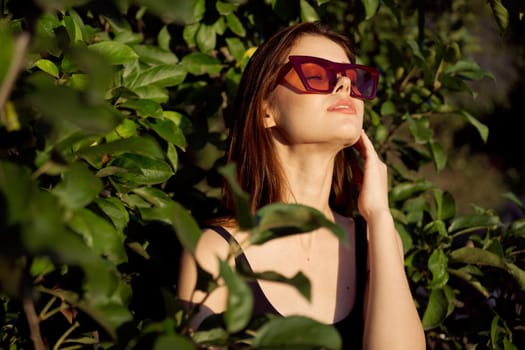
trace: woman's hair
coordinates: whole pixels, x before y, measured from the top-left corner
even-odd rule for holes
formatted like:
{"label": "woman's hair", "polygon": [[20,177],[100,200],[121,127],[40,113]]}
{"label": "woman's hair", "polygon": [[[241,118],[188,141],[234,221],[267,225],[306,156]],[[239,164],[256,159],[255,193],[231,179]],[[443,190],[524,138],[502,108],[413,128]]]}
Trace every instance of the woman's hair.
{"label": "woman's hair", "polygon": [[[330,30],[318,23],[302,23],[281,29],[258,48],[250,59],[242,76],[232,110],[230,122],[229,148],[227,152],[227,161],[235,163],[237,168],[237,179],[242,189],[251,195],[250,203],[252,212],[267,204],[282,201],[288,183],[284,177],[282,167],[277,156],[270,131],[264,127],[263,118],[265,114],[264,107],[277,84],[279,70],[285,62],[291,47],[302,35],[317,35],[325,37],[340,45],[354,64],[355,59],[350,40],[346,37]],[[351,215],[355,207],[356,190],[353,188],[351,164],[357,162],[351,148],[339,152],[336,157],[330,199],[330,204],[333,209],[344,215]],[[234,212],[233,194],[226,183],[224,187],[224,208],[229,214]]]}

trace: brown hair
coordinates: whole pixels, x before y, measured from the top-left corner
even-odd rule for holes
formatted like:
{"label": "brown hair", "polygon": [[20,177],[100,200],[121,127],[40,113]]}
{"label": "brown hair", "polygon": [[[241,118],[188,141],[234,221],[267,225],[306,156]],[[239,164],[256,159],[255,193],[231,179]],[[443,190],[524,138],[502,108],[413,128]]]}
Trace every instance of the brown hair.
{"label": "brown hair", "polygon": [[[262,119],[264,115],[263,106],[276,86],[279,69],[284,62],[293,44],[303,35],[318,35],[328,38],[341,46],[347,54],[351,62],[355,62],[355,57],[350,40],[346,37],[330,30],[318,23],[302,23],[281,29],[258,48],[250,59],[242,76],[232,110],[230,130],[230,140],[227,161],[236,163],[237,169],[237,179],[242,189],[250,194],[252,212],[265,205],[282,200],[286,181],[272,141],[271,133],[264,127]],[[330,202],[331,207],[342,215],[351,215],[355,207],[356,192],[352,180],[351,164],[357,162],[351,149],[344,149],[336,155]],[[234,212],[233,197],[229,185],[224,185],[224,208],[230,213]]]}

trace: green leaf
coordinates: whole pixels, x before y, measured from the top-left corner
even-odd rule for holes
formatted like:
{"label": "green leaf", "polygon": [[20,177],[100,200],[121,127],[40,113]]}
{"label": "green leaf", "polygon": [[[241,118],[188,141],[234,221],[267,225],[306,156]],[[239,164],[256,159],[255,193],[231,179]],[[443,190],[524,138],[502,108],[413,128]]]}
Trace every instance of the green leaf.
{"label": "green leaf", "polygon": [[226,344],[229,335],[224,329],[220,328],[213,328],[213,329],[202,331],[197,331],[193,334],[192,338],[195,342],[205,346],[208,345],[212,346],[215,345]]}
{"label": "green leaf", "polygon": [[138,59],[139,56],[137,54],[130,46],[118,42],[110,41],[103,41],[87,46],[91,50],[97,52],[104,56],[110,64],[115,65],[124,64],[131,61]]}
{"label": "green leaf", "polygon": [[163,183],[169,179],[173,174],[173,172],[168,164],[163,161],[138,154],[128,153],[124,153],[110,162],[109,165],[121,168],[126,169],[126,172],[113,175],[111,178],[120,184],[133,188],[139,185],[151,185]]}
{"label": "green leaf", "polygon": [[166,156],[172,167],[174,172],[176,172],[178,167],[178,155],[177,151],[175,147],[172,143],[168,143],[167,148]]}
{"label": "green leaf", "polygon": [[519,267],[514,264],[510,263],[506,263],[506,270],[513,276],[520,286],[521,290],[525,292],[525,271],[519,268]]}
{"label": "green leaf", "polygon": [[435,186],[431,182],[424,180],[419,180],[415,182],[404,182],[399,184],[392,188],[391,193],[391,199],[395,202],[405,200],[411,197],[413,197],[425,192]]}
{"label": "green leaf", "polygon": [[365,9],[365,13],[366,19],[369,19],[374,16],[378,9],[379,5],[379,0],[361,0],[362,3]]}
{"label": "green leaf", "polygon": [[476,128],[482,139],[485,143],[487,142],[489,131],[488,127],[480,122],[473,116],[467,112],[466,111],[462,111],[461,113],[470,124]]}
{"label": "green leaf", "polygon": [[200,23],[196,23],[190,24],[185,26],[183,30],[183,36],[184,40],[190,48],[196,46],[196,40],[195,42],[196,34],[200,26]]}
{"label": "green leaf", "polygon": [[448,306],[449,302],[443,289],[433,289],[430,295],[428,304],[423,315],[422,322],[423,326],[425,330],[429,330],[438,326],[443,322],[447,315]]}
{"label": "green leaf", "polygon": [[505,268],[504,262],[502,258],[495,254],[480,248],[468,247],[465,247],[452,251],[449,255],[451,262],[459,262],[467,264],[473,264],[478,265],[491,266],[501,268]]}
{"label": "green leaf", "polygon": [[243,276],[258,280],[263,280],[284,283],[295,287],[298,291],[302,295],[309,301],[311,300],[311,286],[308,278],[301,272],[297,272],[293,277],[289,278],[282,275],[274,271],[254,272],[253,271],[248,263],[246,259],[242,259],[236,262],[236,268],[239,273]]}
{"label": "green leaf", "polygon": [[226,21],[228,26],[232,32],[241,37],[245,37],[246,35],[246,31],[240,20],[238,18],[234,13],[229,13],[231,14],[226,15]]}
{"label": "green leaf", "polygon": [[143,220],[158,220],[172,225],[178,238],[184,249],[193,255],[198,241],[201,235],[201,231],[195,220],[186,209],[176,202],[172,202],[162,207],[150,208],[141,208],[140,210],[141,216]]}
{"label": "green leaf", "polygon": [[422,117],[417,119],[410,117],[408,117],[409,128],[414,139],[418,143],[426,143],[432,140],[433,132],[431,128],[429,123],[428,118]]}
{"label": "green leaf", "polygon": [[439,76],[439,80],[442,88],[445,88],[453,92],[461,92],[465,91],[468,92],[472,92],[472,90],[470,86],[466,84],[465,80],[459,77],[445,73],[444,73]]}
{"label": "green leaf", "polygon": [[246,49],[242,41],[238,38],[225,38],[229,50],[231,54],[237,61],[241,61],[243,57],[246,50]]}
{"label": "green leaf", "polygon": [[435,189],[433,192],[434,196],[434,201],[436,209],[436,219],[442,220],[446,220],[451,218],[455,216],[456,212],[456,207],[454,198],[450,192],[446,191],[445,192],[439,189]]}
{"label": "green leaf", "polygon": [[461,232],[470,232],[475,230],[484,229],[493,229],[502,224],[501,223],[499,217],[493,215],[485,214],[472,214],[468,215],[462,216],[453,220],[448,229],[449,232],[456,232],[462,230]]}
{"label": "green leaf", "polygon": [[127,226],[130,220],[129,214],[122,202],[122,201],[114,197],[107,198],[96,198],[95,203],[98,207],[112,222],[115,227],[119,232],[123,232]]}
{"label": "green leaf", "polygon": [[505,31],[507,29],[509,22],[509,13],[505,6],[503,4],[501,0],[489,0],[490,5],[496,20],[501,31]]}
{"label": "green leaf", "polygon": [[186,70],[180,65],[165,64],[161,65],[155,66],[145,70],[140,73],[135,80],[135,83],[129,87],[133,89],[151,85],[155,85],[159,87],[169,87],[176,86],[182,83],[186,76]]}
{"label": "green leaf", "polygon": [[170,49],[171,35],[168,29],[168,25],[164,25],[159,32],[157,36],[158,47],[164,51],[171,53]]}
{"label": "green leaf", "polygon": [[223,167],[218,170],[220,174],[224,176],[228,183],[231,189],[233,195],[233,199],[236,210],[236,215],[239,227],[242,230],[248,230],[254,227],[255,223],[254,218],[251,211],[250,199],[248,194],[242,190],[238,183],[236,179],[235,166],[234,164],[230,164]]}
{"label": "green leaf", "polygon": [[319,16],[314,8],[305,0],[300,0],[300,7],[301,21],[304,22],[314,22],[319,21]]}
{"label": "green leaf", "polygon": [[219,259],[220,271],[220,275],[224,280],[228,290],[227,305],[224,315],[224,320],[227,328],[230,333],[234,333],[240,331],[246,327],[252,316],[253,304],[253,297],[251,289],[241,277],[233,271],[227,263]]}
{"label": "green leaf", "polygon": [[201,23],[198,30],[196,34],[196,43],[200,51],[204,53],[208,53],[215,49],[216,43],[216,33],[213,27],[205,24]]}
{"label": "green leaf", "polygon": [[59,78],[59,70],[57,66],[51,61],[46,59],[40,59],[36,61],[34,65],[43,71],[47,73],[56,78]]}
{"label": "green leaf", "polygon": [[431,140],[428,145],[429,145],[430,154],[431,154],[434,164],[436,171],[442,171],[445,166],[447,162],[447,158],[446,154],[442,145]]}
{"label": "green leaf", "polygon": [[164,153],[155,139],[149,136],[133,136],[131,137],[107,143],[82,148],[75,153],[78,156],[87,160],[92,164],[97,164],[100,166],[104,159],[109,155],[115,157],[130,152],[158,159],[164,159]]}
{"label": "green leaf", "polygon": [[444,72],[463,79],[466,80],[478,80],[482,78],[487,77],[491,78],[495,80],[494,76],[489,72],[481,69],[478,63],[473,61],[461,60],[458,61],[452,66],[446,69]]}
{"label": "green leaf", "polygon": [[524,218],[513,221],[510,225],[507,230],[506,234],[510,236],[520,237],[524,237],[525,239],[525,218]]}
{"label": "green leaf", "polygon": [[96,253],[106,257],[115,264],[118,264],[127,261],[127,256],[123,246],[124,236],[120,233],[107,221],[94,213],[90,209],[81,208],[75,212],[72,219],[69,224],[72,229],[82,235],[87,245]]}
{"label": "green leaf", "polygon": [[197,13],[196,9],[201,1],[197,0],[174,1],[170,0],[136,0],[137,3],[145,7],[150,11],[161,18],[166,23],[174,22],[178,24],[185,24],[192,23],[201,19],[202,18],[196,17]]}
{"label": "green leaf", "polygon": [[132,99],[134,100],[128,100],[122,103],[119,107],[123,109],[130,109],[135,111],[139,116],[144,117],[150,117],[148,116],[157,117],[161,117],[163,112],[162,107],[159,103],[149,100],[139,99],[141,100]]}
{"label": "green leaf", "polygon": [[319,322],[302,316],[290,316],[285,318],[276,318],[271,320],[261,327],[253,339],[252,346],[255,349],[273,350],[284,349],[326,349],[335,350],[342,349],[342,343],[340,335],[334,327]]}
{"label": "green leaf", "polygon": [[394,104],[391,100],[387,100],[381,104],[380,113],[381,116],[390,115],[392,115],[396,113],[396,108]]}
{"label": "green leaf", "polygon": [[428,261],[428,267],[433,277],[429,287],[432,289],[441,288],[447,284],[449,276],[447,271],[448,267],[448,259],[445,253],[440,249],[438,249],[433,251]]}
{"label": "green leaf", "polygon": [[172,204],[172,199],[165,192],[159,189],[152,187],[140,187],[142,188],[137,188],[132,191],[139,195],[148,202],[153,205],[157,207],[162,207]]}
{"label": "green leaf", "polygon": [[215,6],[219,14],[224,16],[234,12],[237,7],[237,5],[233,3],[220,1],[217,1]]}
{"label": "green leaf", "polygon": [[344,243],[348,245],[348,238],[344,229],[339,225],[331,221],[321,212],[316,209],[304,205],[296,204],[272,203],[258,210],[256,214],[256,219],[257,225],[252,231],[250,237],[250,242],[257,245],[262,244],[272,239],[288,235],[309,232],[319,228],[324,227],[328,229]]}
{"label": "green leaf", "polygon": [[123,117],[119,111],[107,103],[93,104],[86,103],[85,94],[67,87],[61,86],[47,85],[49,86],[41,86],[32,93],[26,96],[27,105],[37,110],[49,121],[53,123],[59,123],[63,121],[70,122],[87,133],[106,134],[115,128],[122,121]]}
{"label": "green leaf", "polygon": [[473,265],[467,265],[459,269],[453,269],[449,268],[449,274],[462,279],[468,283],[477,290],[485,297],[488,297],[490,294],[486,287],[481,284],[475,277],[474,279],[473,273],[470,271]]}
{"label": "green leaf", "polygon": [[2,220],[6,220],[4,224],[12,225],[15,223],[25,220],[27,217],[27,210],[32,200],[32,194],[36,189],[34,184],[31,180],[31,176],[29,169],[13,163],[2,160],[0,160],[0,190],[1,196],[5,202],[3,205],[2,212]]}
{"label": "green leaf", "polygon": [[171,52],[154,45],[133,45],[132,48],[138,55],[140,60],[145,63],[155,65],[173,65],[177,64],[179,60],[176,55]]}
{"label": "green leaf", "polygon": [[181,63],[186,71],[194,75],[209,74],[214,74],[218,73],[222,69],[222,65],[220,61],[216,58],[206,54],[198,52],[194,52],[183,57]]}
{"label": "green leaf", "polygon": [[154,342],[153,350],[175,350],[173,349],[182,350],[194,350],[196,349],[190,339],[177,334],[166,334],[158,336],[155,340],[155,344]]}
{"label": "green leaf", "polygon": [[186,148],[186,139],[180,127],[175,124],[172,120],[163,118],[149,118],[147,123],[157,134],[165,140],[180,148],[183,152]]}
{"label": "green leaf", "polygon": [[75,162],[71,166],[69,170],[64,173],[62,181],[52,190],[52,193],[57,196],[62,204],[66,207],[73,209],[81,208],[92,202],[103,188],[101,180],[94,175],[88,168],[79,162]]}

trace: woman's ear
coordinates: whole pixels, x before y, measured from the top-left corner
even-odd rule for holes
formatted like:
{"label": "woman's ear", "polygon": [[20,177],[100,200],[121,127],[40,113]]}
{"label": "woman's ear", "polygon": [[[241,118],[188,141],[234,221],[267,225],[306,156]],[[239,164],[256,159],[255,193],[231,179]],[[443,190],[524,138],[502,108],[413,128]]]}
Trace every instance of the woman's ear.
{"label": "woman's ear", "polygon": [[263,124],[265,128],[270,128],[276,126],[275,115],[268,101],[264,101],[263,104],[263,110],[264,114],[263,119]]}

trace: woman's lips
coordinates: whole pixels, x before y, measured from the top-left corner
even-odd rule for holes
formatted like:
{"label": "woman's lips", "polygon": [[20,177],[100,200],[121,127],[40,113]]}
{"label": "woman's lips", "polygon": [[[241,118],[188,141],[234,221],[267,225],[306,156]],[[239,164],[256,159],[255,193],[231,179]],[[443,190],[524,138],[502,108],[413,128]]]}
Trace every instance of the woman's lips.
{"label": "woman's lips", "polygon": [[340,100],[335,103],[329,107],[328,107],[327,111],[332,112],[338,112],[348,114],[354,114],[356,113],[356,109],[354,104],[351,100],[343,99],[345,100]]}

